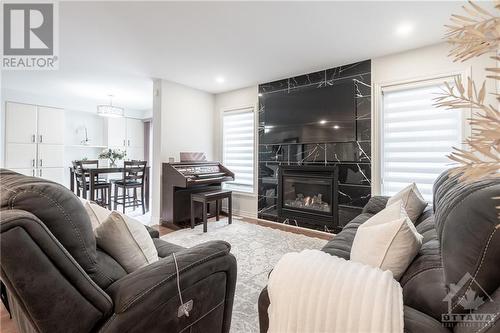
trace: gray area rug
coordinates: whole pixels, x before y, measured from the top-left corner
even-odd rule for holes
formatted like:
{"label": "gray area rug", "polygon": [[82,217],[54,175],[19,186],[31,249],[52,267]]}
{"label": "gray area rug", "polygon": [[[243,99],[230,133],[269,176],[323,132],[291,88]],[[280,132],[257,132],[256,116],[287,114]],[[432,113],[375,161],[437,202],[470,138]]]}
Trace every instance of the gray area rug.
{"label": "gray area rug", "polygon": [[233,218],[233,223],[228,225],[226,219],[208,224],[208,232],[203,234],[202,225],[198,225],[195,229],[184,229],[166,235],[160,238],[185,247],[190,247],[211,240],[224,240],[231,244],[231,253],[236,257],[238,266],[237,281],[232,320],[231,329],[232,333],[258,332],[258,297],[261,291],[267,284],[268,274],[282,256],[289,252],[298,252],[305,249],[321,249],[327,241],[248,223]]}

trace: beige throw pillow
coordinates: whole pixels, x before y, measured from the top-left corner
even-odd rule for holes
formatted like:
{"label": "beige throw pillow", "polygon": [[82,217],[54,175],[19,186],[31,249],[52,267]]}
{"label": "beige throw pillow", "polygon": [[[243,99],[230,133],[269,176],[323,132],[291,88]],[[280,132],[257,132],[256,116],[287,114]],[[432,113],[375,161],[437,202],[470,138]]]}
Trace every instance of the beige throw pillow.
{"label": "beige throw pillow", "polygon": [[102,207],[95,203],[86,199],[79,197],[90,219],[92,225],[92,229],[95,230],[98,226],[104,222],[111,213],[111,211],[103,207]]}
{"label": "beige throw pillow", "polygon": [[422,237],[417,231],[407,215],[403,207],[403,203],[400,201],[388,206],[383,210],[369,219],[358,228],[352,246],[350,259],[354,261],[366,264],[386,270],[390,270],[393,274],[395,279],[399,280],[409,265],[417,254],[422,244]]}
{"label": "beige throw pillow", "polygon": [[96,238],[98,246],[110,255],[129,273],[154,262],[158,261],[158,253],[152,239],[144,225],[138,221],[114,211],[110,213],[106,220],[95,229]]}
{"label": "beige throw pillow", "polygon": [[401,200],[406,213],[413,223],[416,221],[422,213],[427,205],[427,203],[422,196],[417,187],[415,183],[412,183],[391,197],[388,201],[386,206],[390,205]]}

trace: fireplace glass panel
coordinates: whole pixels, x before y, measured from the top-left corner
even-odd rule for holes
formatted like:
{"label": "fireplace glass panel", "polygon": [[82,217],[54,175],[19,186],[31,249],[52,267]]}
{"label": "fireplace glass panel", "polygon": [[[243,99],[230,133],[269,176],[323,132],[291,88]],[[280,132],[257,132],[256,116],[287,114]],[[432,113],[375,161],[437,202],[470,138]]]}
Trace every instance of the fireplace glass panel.
{"label": "fireplace glass panel", "polygon": [[332,180],[302,177],[284,177],[283,182],[283,208],[298,209],[311,210],[327,214],[332,214]]}

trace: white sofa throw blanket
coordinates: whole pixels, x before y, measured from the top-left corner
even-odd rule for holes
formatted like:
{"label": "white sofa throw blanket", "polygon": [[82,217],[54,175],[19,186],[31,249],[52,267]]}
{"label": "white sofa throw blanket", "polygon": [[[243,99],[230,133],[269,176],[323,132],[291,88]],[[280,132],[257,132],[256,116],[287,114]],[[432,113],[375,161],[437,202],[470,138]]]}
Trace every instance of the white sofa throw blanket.
{"label": "white sofa throw blanket", "polygon": [[268,333],[310,333],[333,332],[343,333],[358,332],[398,332],[403,333],[403,303],[402,290],[398,282],[394,280],[391,272],[378,269],[359,263],[348,261],[317,250],[305,250],[299,253],[289,253],[282,257],[271,273],[268,284],[270,303],[268,310],[269,318],[269,328]]}

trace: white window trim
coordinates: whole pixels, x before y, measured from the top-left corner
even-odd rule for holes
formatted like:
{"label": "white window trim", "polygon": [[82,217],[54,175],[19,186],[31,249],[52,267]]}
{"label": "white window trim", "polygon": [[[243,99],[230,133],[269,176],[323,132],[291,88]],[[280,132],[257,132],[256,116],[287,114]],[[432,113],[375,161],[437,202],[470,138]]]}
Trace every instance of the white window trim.
{"label": "white window trim", "polygon": [[257,124],[258,120],[258,116],[255,105],[241,105],[243,106],[221,108],[219,112],[219,138],[220,138],[219,142],[220,156],[221,163],[224,163],[224,114],[230,112],[240,112],[251,111],[254,116],[254,123],[253,162],[253,190],[252,192],[233,190],[232,191],[234,195],[241,196],[257,197],[257,177],[258,171],[257,167],[258,145],[258,128]]}
{"label": "white window trim", "polygon": [[[372,131],[371,137],[372,145],[372,195],[380,195],[382,187],[382,156],[383,134],[383,91],[387,91],[393,88],[414,88],[432,83],[432,81],[439,82],[444,82],[445,80],[459,76],[464,83],[467,82],[467,78],[472,76],[472,67],[467,67],[465,71],[456,71],[402,80],[378,83],[373,83],[372,100],[372,123],[371,127]],[[462,128],[461,132],[463,140],[471,134],[471,128],[467,119],[472,118],[472,109],[464,109],[462,112]]]}

